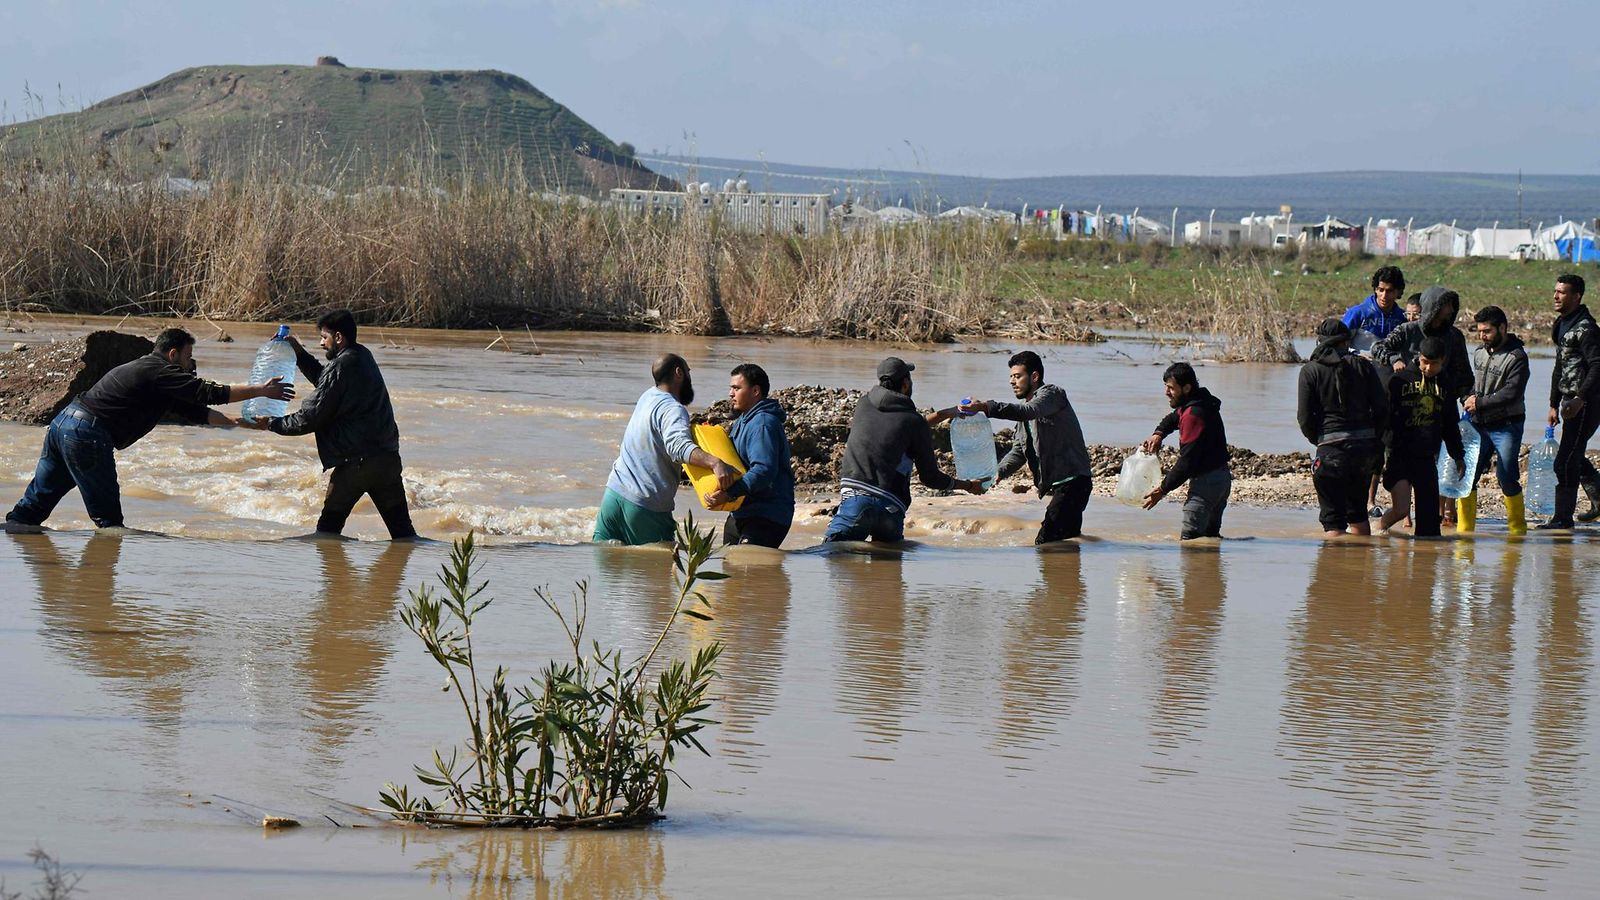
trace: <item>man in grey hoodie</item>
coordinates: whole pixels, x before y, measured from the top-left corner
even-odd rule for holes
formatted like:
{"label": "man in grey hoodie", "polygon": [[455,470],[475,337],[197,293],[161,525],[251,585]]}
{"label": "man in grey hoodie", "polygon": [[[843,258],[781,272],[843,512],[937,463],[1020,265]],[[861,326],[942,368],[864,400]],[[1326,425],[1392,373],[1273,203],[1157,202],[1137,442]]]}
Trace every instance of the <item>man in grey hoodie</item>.
{"label": "man in grey hoodie", "polygon": [[841,466],[841,502],[824,535],[824,541],[900,541],[903,537],[905,515],[910,503],[910,472],[914,465],[921,483],[936,490],[964,490],[977,495],[985,492],[981,481],[956,479],[939,470],[930,425],[955,415],[952,408],[923,416],[911,401],[914,366],[894,356],[882,360],[877,367],[878,385],[863,395],[854,412]]}
{"label": "man in grey hoodie", "polygon": [[1030,350],[1014,354],[1008,361],[1010,385],[1018,402],[973,400],[958,407],[961,413],[983,412],[991,418],[1017,421],[1021,424],[1011,450],[999,465],[997,480],[1007,477],[1026,464],[1031,474],[1038,497],[1051,497],[1034,544],[1043,544],[1081,536],[1083,515],[1092,491],[1092,469],[1082,430],[1066,393],[1056,385],[1044,383],[1042,359]]}
{"label": "man in grey hoodie", "polygon": [[1403,323],[1373,345],[1371,355],[1374,362],[1397,371],[1415,365],[1422,341],[1427,337],[1438,336],[1445,340],[1448,348],[1445,366],[1440,378],[1450,400],[1455,401],[1471,392],[1473,381],[1473,372],[1464,334],[1453,324],[1460,310],[1460,298],[1457,292],[1435,284],[1424,291],[1421,298],[1421,313],[1419,321]]}

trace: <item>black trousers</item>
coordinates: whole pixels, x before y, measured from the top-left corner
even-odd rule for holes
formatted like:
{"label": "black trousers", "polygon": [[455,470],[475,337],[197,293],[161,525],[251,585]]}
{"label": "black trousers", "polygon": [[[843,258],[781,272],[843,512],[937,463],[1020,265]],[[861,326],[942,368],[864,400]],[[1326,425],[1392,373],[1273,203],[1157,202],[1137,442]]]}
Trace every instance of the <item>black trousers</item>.
{"label": "black trousers", "polygon": [[773,548],[779,548],[790,529],[792,522],[781,522],[767,518],[750,516],[738,517],[730,515],[725,522],[723,537],[724,543],[732,545],[744,543]]}
{"label": "black trousers", "polygon": [[1365,523],[1368,519],[1366,500],[1371,479],[1381,463],[1382,447],[1376,439],[1364,439],[1319,445],[1313,463],[1313,483],[1319,502],[1319,521],[1326,532],[1343,532],[1351,524]]}
{"label": "black trousers", "polygon": [[1091,477],[1081,476],[1072,479],[1057,489],[1048,505],[1034,543],[1040,545],[1080,536],[1082,532],[1083,514],[1091,495],[1093,486]]}
{"label": "black trousers", "polygon": [[1412,511],[1415,536],[1441,536],[1441,524],[1438,481],[1438,453],[1428,454],[1391,449],[1383,481],[1385,488],[1391,490],[1401,481],[1409,482],[1412,492]]}
{"label": "black trousers", "polygon": [[1576,508],[1577,494],[1580,484],[1595,484],[1600,481],[1600,475],[1585,454],[1586,446],[1600,426],[1600,397],[1587,398],[1582,409],[1576,418],[1566,420],[1562,425],[1555,463],[1556,485],[1553,521],[1572,522]]}
{"label": "black trousers", "polygon": [[403,469],[401,458],[397,452],[364,458],[359,461],[336,466],[331,472],[328,491],[317,526],[317,532],[336,534],[341,532],[352,509],[364,494],[369,495],[393,538],[407,538],[417,536],[410,517],[401,473]]}

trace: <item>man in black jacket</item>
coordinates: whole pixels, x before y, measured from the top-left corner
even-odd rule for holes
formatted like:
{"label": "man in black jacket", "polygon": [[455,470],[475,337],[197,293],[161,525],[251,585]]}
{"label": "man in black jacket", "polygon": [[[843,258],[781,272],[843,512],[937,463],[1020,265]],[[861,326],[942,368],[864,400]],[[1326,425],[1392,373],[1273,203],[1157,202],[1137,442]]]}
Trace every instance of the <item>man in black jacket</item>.
{"label": "man in black jacket", "polygon": [[316,529],[318,533],[339,534],[356,502],[365,494],[369,495],[393,539],[409,539],[417,536],[410,518],[402,475],[402,462],[399,452],[399,434],[386,384],[371,352],[357,341],[356,322],[348,309],[325,314],[318,322],[319,344],[329,361],[325,367],[291,337],[300,371],[315,384],[315,391],[294,413],[283,417],[263,417],[253,427],[289,436],[313,433],[322,467],[331,471],[329,487]]}
{"label": "man in black jacket", "polygon": [[1056,385],[1043,382],[1044,367],[1041,358],[1034,351],[1020,351],[1009,358],[1009,382],[1017,402],[973,400],[958,407],[962,414],[981,412],[992,418],[1019,422],[1010,452],[999,462],[997,480],[1007,478],[1026,464],[1031,474],[1038,497],[1051,497],[1035,539],[1036,546],[1081,536],[1083,515],[1092,493],[1092,468],[1079,421],[1065,391]]}
{"label": "man in black jacket", "polygon": [[1553,295],[1553,306],[1557,317],[1552,327],[1552,340],[1556,347],[1556,361],[1552,373],[1548,422],[1552,426],[1563,423],[1555,465],[1557,483],[1554,516],[1538,529],[1565,529],[1573,527],[1577,491],[1581,483],[1590,499],[1591,507],[1584,515],[1585,522],[1594,519],[1600,511],[1600,477],[1585,455],[1586,445],[1600,426],[1600,327],[1582,302],[1585,289],[1584,278],[1571,274],[1558,276]]}
{"label": "man in black jacket", "polygon": [[910,472],[914,465],[921,483],[936,490],[958,489],[981,495],[985,489],[980,481],[956,479],[938,470],[930,424],[954,416],[953,408],[930,414],[925,418],[911,401],[913,365],[891,356],[877,366],[878,384],[860,399],[854,412],[841,466],[841,502],[824,535],[824,541],[898,541],[903,538],[904,518],[910,502]]}
{"label": "man in black jacket", "polygon": [[1144,509],[1150,509],[1187,481],[1190,487],[1183,508],[1182,541],[1202,537],[1220,537],[1221,522],[1231,491],[1232,481],[1224,423],[1220,414],[1221,401],[1199,385],[1193,367],[1180,361],[1168,367],[1163,376],[1166,397],[1173,411],[1164,418],[1143,445],[1145,452],[1155,453],[1166,436],[1174,431],[1179,432],[1179,458],[1164,479],[1145,499]]}
{"label": "man in black jacket", "polygon": [[197,378],[193,358],[194,337],[182,329],[172,328],[158,334],[152,353],[109,370],[96,384],[68,404],[50,423],[37,467],[21,501],[6,516],[7,525],[35,529],[45,521],[62,498],[75,487],[79,489],[86,511],[99,528],[122,527],[123,519],[114,451],[127,448],[150,432],[171,411],[191,423],[232,427],[243,423],[208,407],[213,404],[233,403],[256,397],[288,400],[295,395],[292,387],[275,378],[263,385],[223,385]]}
{"label": "man in black jacket", "polygon": [[1352,353],[1349,328],[1337,317],[1324,320],[1317,329],[1318,343],[1299,375],[1297,420],[1304,436],[1317,447],[1313,465],[1313,483],[1320,502],[1319,518],[1327,537],[1337,537],[1346,533],[1371,534],[1366,504],[1367,486],[1381,459],[1381,438],[1388,423],[1388,408],[1384,388],[1372,363]]}

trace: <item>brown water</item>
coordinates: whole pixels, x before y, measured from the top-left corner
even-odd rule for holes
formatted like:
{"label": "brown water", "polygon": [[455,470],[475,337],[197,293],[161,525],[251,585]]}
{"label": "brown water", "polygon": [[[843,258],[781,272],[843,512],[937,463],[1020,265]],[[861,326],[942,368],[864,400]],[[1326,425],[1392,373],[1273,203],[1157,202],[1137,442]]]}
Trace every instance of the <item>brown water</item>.
{"label": "brown water", "polygon": [[[309,529],[321,487],[309,441],[191,429],[159,429],[121,462],[131,523],[177,535],[91,535],[86,530],[0,538],[0,772],[0,873],[13,888],[30,880],[22,854],[37,842],[83,873],[96,896],[686,896],[759,894],[782,896],[1503,896],[1525,890],[1580,897],[1599,883],[1595,749],[1592,543],[1587,538],[1322,544],[1310,511],[1229,510],[1229,533],[1267,536],[1180,548],[1174,507],[1148,514],[1095,502],[1088,525],[1101,539],[1041,553],[1027,546],[1038,502],[1017,496],[943,503],[904,553],[734,551],[714,601],[718,620],[682,629],[673,650],[714,639],[727,645],[709,757],[685,757],[664,824],[628,834],[477,834],[369,828],[333,798],[362,805],[460,732],[436,670],[395,618],[405,590],[429,580],[445,557],[444,545],[273,540]],[[528,675],[560,649],[556,629],[528,587],[590,579],[593,634],[637,649],[666,612],[669,564],[662,552],[563,544],[582,538],[638,379],[626,376],[662,347],[699,348],[701,397],[720,396],[718,373],[743,355],[766,363],[777,381],[853,385],[879,347],[542,335],[543,357],[480,353],[473,334],[419,349],[379,351],[396,396],[421,527],[434,534],[503,523],[483,562],[497,599],[479,633],[485,654]],[[1065,379],[1093,441],[1134,441],[1160,411],[1156,368],[1104,365],[1092,390]],[[1201,377],[1237,403],[1229,434],[1282,432],[1266,402],[1293,386],[1293,369],[1208,368]],[[914,351],[922,400],[984,376],[1003,390],[1003,356]],[[10,425],[0,431],[7,499],[19,492],[42,432]],[[203,367],[242,369],[247,347],[204,345]],[[1105,348],[1056,348],[1046,362],[1065,374]],[[263,812],[294,815],[309,827],[267,836],[257,825]],[[81,504],[69,497],[53,524],[83,527]],[[814,544],[820,526],[805,522],[792,545]],[[368,513],[353,530],[375,538],[382,526]]]}

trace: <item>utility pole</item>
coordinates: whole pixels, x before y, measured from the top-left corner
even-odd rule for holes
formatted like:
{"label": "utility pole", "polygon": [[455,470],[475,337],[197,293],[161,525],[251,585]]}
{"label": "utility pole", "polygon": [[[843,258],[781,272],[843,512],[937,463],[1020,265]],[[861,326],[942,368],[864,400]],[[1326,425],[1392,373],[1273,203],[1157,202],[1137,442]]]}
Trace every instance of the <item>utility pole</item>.
{"label": "utility pole", "polygon": [[1517,188],[1517,221],[1519,227],[1526,227],[1523,215],[1523,196],[1522,171],[1519,167],[1518,173]]}

